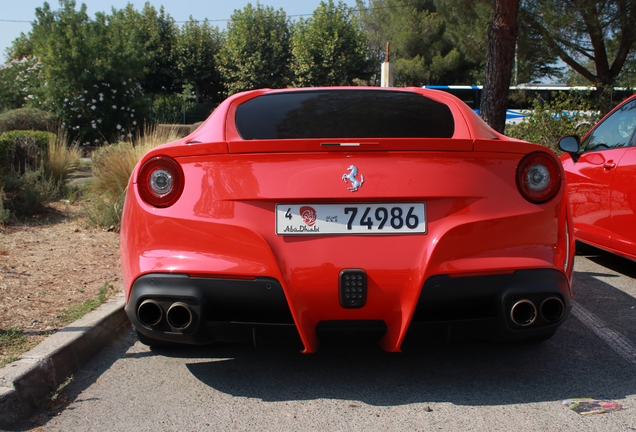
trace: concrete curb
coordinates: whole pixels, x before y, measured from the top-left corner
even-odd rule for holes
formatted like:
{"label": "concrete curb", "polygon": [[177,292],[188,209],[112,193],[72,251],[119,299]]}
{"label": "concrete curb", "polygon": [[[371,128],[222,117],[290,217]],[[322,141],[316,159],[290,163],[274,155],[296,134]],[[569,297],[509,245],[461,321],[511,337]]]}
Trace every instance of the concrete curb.
{"label": "concrete curb", "polygon": [[44,398],[58,387],[68,377],[76,372],[105,346],[120,335],[130,324],[124,310],[125,295],[121,293],[106,302],[98,308],[52,335],[31,350],[20,356],[20,360],[10,363],[0,370],[0,428],[7,427],[22,419]]}

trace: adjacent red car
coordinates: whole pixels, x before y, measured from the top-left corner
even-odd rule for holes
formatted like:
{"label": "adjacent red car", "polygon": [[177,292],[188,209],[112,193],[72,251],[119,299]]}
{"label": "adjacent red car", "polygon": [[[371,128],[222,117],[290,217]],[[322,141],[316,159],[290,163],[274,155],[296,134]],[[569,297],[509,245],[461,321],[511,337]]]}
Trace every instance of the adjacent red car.
{"label": "adjacent red car", "polygon": [[424,342],[434,335],[496,339],[543,339],[551,336],[567,317],[570,308],[573,253],[573,239],[563,169],[555,154],[544,147],[511,139],[494,132],[465,104],[448,93],[418,88],[392,89],[351,87],[272,90],[263,89],[234,95],[223,102],[202,126],[186,138],[156,148],[143,157],[130,179],[122,220],[121,257],[127,300],[126,310],[142,342],[152,345],[166,342],[200,344],[219,341],[279,339],[284,333],[301,341],[305,352],[317,351],[322,336],[335,333],[357,337],[374,334],[386,351],[399,351],[405,338]]}
{"label": "adjacent red car", "polygon": [[562,155],[561,159],[565,170],[572,210],[575,238],[581,241],[631,259],[636,261],[636,94],[622,103],[597,124],[581,141],[576,136],[564,137],[559,144],[562,150],[569,152]]}

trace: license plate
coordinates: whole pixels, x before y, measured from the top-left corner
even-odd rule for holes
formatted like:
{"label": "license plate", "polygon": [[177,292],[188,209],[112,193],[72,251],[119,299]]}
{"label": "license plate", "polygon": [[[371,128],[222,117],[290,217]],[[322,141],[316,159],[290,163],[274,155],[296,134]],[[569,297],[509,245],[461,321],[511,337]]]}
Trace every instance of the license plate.
{"label": "license plate", "polygon": [[418,234],[426,233],[426,215],[424,203],[371,203],[363,204],[358,203],[354,204],[276,204],[276,234],[281,235],[362,234]]}

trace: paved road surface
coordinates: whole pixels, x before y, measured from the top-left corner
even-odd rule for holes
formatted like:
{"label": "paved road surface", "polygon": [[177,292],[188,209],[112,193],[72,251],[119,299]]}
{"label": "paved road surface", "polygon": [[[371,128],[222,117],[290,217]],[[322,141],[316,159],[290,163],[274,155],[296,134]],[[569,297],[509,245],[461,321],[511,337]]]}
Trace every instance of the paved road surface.
{"label": "paved road surface", "polygon": [[[395,431],[468,430],[485,431],[636,431],[636,264],[591,248],[581,248],[576,263],[574,308],[570,318],[551,340],[538,345],[473,342],[431,346],[399,354],[385,353],[374,346],[354,347],[331,345],[312,355],[302,355],[293,348],[267,347],[257,351],[251,346],[227,345],[185,349],[148,349],[128,333],[82,370],[67,389],[74,402],[44,426],[46,431],[244,431],[309,431],[314,430]],[[590,396],[611,398],[630,409],[616,413],[580,416],[560,404],[559,399]]]}

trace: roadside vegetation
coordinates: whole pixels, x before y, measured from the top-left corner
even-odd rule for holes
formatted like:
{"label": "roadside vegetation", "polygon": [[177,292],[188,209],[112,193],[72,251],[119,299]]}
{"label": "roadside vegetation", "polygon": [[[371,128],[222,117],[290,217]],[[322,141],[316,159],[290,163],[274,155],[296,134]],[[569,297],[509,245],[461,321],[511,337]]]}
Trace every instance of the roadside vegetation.
{"label": "roadside vegetation", "polygon": [[5,330],[0,329],[0,368],[4,367],[7,364],[17,360],[20,354],[24,353],[36,344],[28,341],[27,337],[20,329],[14,328],[10,328]]}
{"label": "roadside vegetation", "polygon": [[103,304],[109,297],[113,295],[115,290],[112,284],[107,281],[105,281],[103,285],[99,290],[98,298],[74,304],[60,316],[60,325],[65,326],[75,321]]}
{"label": "roadside vegetation", "polygon": [[505,134],[511,137],[542,145],[548,147],[559,154],[563,153],[558,149],[558,142],[560,138],[569,135],[577,135],[582,138],[600,119],[600,112],[593,104],[588,92],[574,92],[569,95],[555,94],[550,102],[539,99],[533,100],[531,109],[526,112],[526,116],[522,122],[515,125],[506,126]]}

